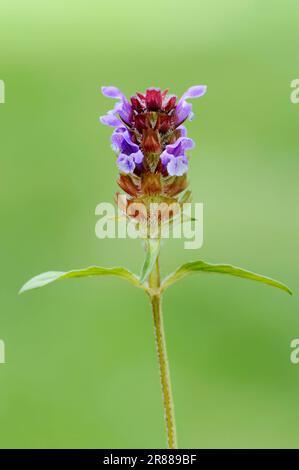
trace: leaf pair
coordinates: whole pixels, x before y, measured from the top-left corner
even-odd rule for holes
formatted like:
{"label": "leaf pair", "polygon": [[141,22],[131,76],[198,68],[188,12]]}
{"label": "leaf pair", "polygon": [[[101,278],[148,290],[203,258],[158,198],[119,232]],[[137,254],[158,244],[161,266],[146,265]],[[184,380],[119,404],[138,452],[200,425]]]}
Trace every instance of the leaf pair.
{"label": "leaf pair", "polygon": [[[130,271],[122,267],[117,267],[107,268],[94,266],[83,269],[68,271],[70,272],[53,271],[47,272],[34,277],[30,280],[21,288],[20,293],[33,289],[38,288],[59,280],[79,277],[102,276],[115,276],[126,280],[135,286],[147,290],[146,281],[152,270],[155,262],[159,253],[159,240],[146,240],[147,246],[145,260],[142,268],[140,277],[138,277]],[[291,294],[291,290],[284,284],[271,278],[257,274],[248,270],[230,265],[222,264],[211,264],[200,260],[195,262],[185,263],[174,272],[165,278],[161,286],[161,291],[163,291],[172,284],[192,273],[213,273],[224,274],[251,280],[255,281],[281,289]]]}

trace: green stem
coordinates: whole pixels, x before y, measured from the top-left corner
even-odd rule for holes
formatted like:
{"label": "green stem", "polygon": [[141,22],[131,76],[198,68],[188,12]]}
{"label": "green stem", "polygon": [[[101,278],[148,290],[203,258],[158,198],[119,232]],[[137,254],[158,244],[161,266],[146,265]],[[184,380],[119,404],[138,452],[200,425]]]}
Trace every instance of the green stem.
{"label": "green stem", "polygon": [[154,325],[156,344],[157,355],[159,364],[162,393],[167,436],[168,448],[173,449],[177,449],[177,444],[176,429],[172,393],[170,379],[169,367],[166,348],[161,302],[160,283],[160,277],[159,258],[157,257],[156,263],[150,276],[149,277],[150,297],[151,301]]}

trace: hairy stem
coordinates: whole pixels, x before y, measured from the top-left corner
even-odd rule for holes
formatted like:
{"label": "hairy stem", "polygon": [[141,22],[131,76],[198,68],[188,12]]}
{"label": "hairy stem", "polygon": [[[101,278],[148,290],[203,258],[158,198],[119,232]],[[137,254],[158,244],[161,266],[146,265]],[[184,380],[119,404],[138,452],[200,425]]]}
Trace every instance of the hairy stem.
{"label": "hairy stem", "polygon": [[173,449],[177,449],[177,444],[176,429],[172,393],[170,379],[169,367],[166,348],[161,302],[160,285],[160,277],[159,258],[157,258],[155,265],[151,274],[149,277],[149,286],[151,290],[151,294],[150,294],[152,309],[154,325],[156,345],[157,355],[159,364],[162,393],[167,436],[168,448]]}

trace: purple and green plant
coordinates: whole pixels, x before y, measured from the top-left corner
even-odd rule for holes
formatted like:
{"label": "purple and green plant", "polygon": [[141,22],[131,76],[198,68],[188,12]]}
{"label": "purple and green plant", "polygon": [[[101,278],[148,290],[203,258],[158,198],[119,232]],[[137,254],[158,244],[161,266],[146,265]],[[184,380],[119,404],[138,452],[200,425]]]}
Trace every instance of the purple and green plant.
{"label": "purple and green plant", "polygon": [[[129,100],[114,86],[102,87],[103,95],[116,100],[115,107],[99,119],[102,123],[114,128],[112,135],[112,147],[116,154],[116,162],[119,172],[118,184],[125,193],[126,204],[121,207],[126,217],[140,223],[139,216],[129,209],[138,202],[148,208],[152,202],[162,204],[172,208],[174,203],[180,206],[191,200],[191,192],[188,188],[187,174],[189,157],[186,152],[194,147],[194,141],[187,136],[185,121],[193,118],[192,105],[188,100],[203,96],[206,92],[206,86],[200,85],[189,88],[180,99],[157,88],[148,88],[144,94],[138,93]],[[57,271],[46,272],[31,279],[21,288],[21,292],[41,287],[58,280],[81,277],[96,276],[116,276],[126,280],[146,293],[151,303],[162,392],[168,448],[173,449],[177,448],[177,437],[172,393],[162,314],[162,296],[166,288],[192,273],[215,273],[229,275],[260,282],[283,290],[291,294],[290,288],[280,282],[244,269],[227,264],[213,264],[200,260],[185,263],[161,281],[159,260],[160,248],[160,231],[156,237],[147,236],[144,241],[145,247],[145,258],[139,276],[124,267],[103,267],[93,266],[83,269],[78,269],[65,272]],[[153,222],[151,213],[147,211],[146,225],[150,227]],[[156,225],[162,225],[162,214],[154,220]]]}

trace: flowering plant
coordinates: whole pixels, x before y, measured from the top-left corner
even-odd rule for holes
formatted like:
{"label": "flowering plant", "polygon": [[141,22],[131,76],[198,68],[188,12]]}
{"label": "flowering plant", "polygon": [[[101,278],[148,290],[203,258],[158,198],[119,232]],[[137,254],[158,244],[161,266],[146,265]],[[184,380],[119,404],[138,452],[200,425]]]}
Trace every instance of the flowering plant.
{"label": "flowering plant", "polygon": [[[101,267],[95,266],[66,272],[54,271],[43,273],[31,279],[22,287],[21,292],[44,286],[54,281],[71,278],[93,276],[115,276],[125,279],[137,287],[143,289],[150,299],[152,310],[162,390],[168,447],[173,449],[177,447],[176,430],[173,403],[161,305],[163,292],[171,285],[189,274],[197,272],[225,274],[256,281],[279,288],[291,294],[287,286],[275,280],[232,265],[224,264],[212,264],[201,260],[185,263],[163,280],[160,277],[159,255],[160,251],[160,228],[165,219],[175,221],[174,203],[180,206],[191,199],[191,192],[187,187],[188,158],[187,151],[194,147],[194,141],[188,137],[184,122],[193,118],[192,104],[187,100],[204,96],[207,86],[200,85],[189,88],[180,99],[157,88],[148,88],[144,94],[138,93],[129,100],[115,86],[102,87],[103,95],[117,100],[113,109],[99,119],[102,123],[114,128],[112,135],[112,147],[117,156],[116,161],[119,172],[118,184],[125,193],[126,204],[120,204],[125,217],[132,219],[137,223],[143,223],[147,228],[155,225],[154,237],[145,232],[145,259],[139,276],[123,267]],[[137,203],[147,209],[153,203],[162,203],[163,208],[154,213],[146,211],[135,210]]]}

